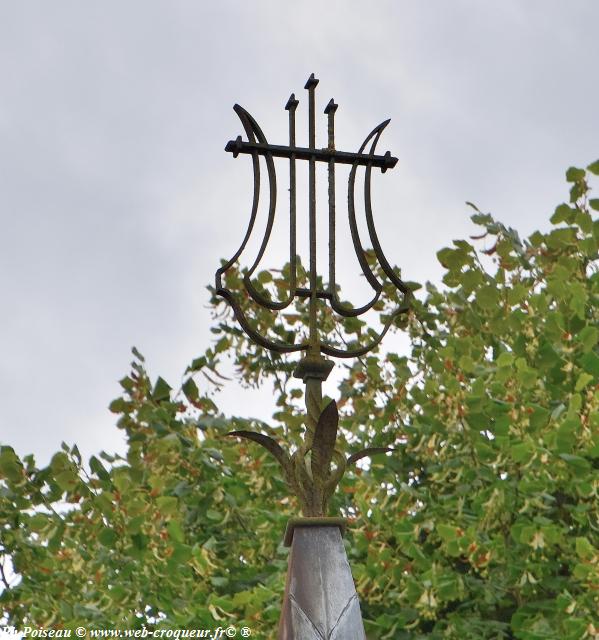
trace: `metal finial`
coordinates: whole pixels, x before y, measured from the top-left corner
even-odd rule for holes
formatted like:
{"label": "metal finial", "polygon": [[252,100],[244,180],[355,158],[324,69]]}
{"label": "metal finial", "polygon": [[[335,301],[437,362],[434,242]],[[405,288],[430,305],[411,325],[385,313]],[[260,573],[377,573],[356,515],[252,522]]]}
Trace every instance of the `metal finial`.
{"label": "metal finial", "polygon": [[[398,162],[388,151],[383,155],[376,155],[376,147],[389,119],[375,127],[355,153],[335,149],[335,116],[338,105],[331,99],[324,110],[327,117],[328,146],[322,149],[316,146],[315,88],[319,82],[312,73],[305,85],[308,95],[308,148],[296,145],[296,113],[299,102],[292,93],[285,106],[289,122],[289,145],[271,145],[254,118],[240,105],[233,106],[246,132],[247,141],[238,138],[227,143],[225,149],[236,157],[241,153],[251,155],[254,177],[254,194],[248,229],[239,249],[216,273],[216,293],[227,300],[246,334],[262,347],[278,353],[305,352],[293,374],[305,382],[306,426],[303,442],[291,453],[266,434],[247,431],[233,431],[229,435],[248,439],[266,448],[280,463],[287,485],[297,497],[305,518],[294,523],[296,534],[288,530],[288,542],[291,546],[288,577],[279,630],[279,640],[307,640],[312,638],[339,637],[349,640],[365,640],[358,600],[338,528],[338,519],[325,518],[329,501],[347,468],[365,456],[391,451],[388,447],[369,448],[346,457],[337,447],[339,416],[335,401],[322,408],[322,386],[334,364],[323,356],[346,358],[363,355],[378,345],[398,315],[408,311],[411,293],[394,271],[384,255],[374,225],[371,202],[372,168],[379,168],[384,173]],[[290,227],[288,288],[285,295],[277,300],[265,295],[252,284],[252,278],[264,255],[274,223],[277,191],[274,157],[289,159],[289,211]],[[339,300],[336,279],[336,244],[335,171],[338,164],[350,165],[348,185],[348,221],[355,252],[363,274],[373,290],[372,299],[363,306],[355,307]],[[382,297],[385,281],[400,291],[404,299],[388,317],[381,331],[374,340],[356,347],[340,348],[318,329],[317,316],[318,305],[329,305],[334,312],[345,318],[360,316],[374,307]],[[259,333],[246,316],[241,302],[243,298],[273,312],[281,311],[299,299],[308,299],[308,337],[300,342],[278,339]],[[244,293],[232,291],[223,284],[223,275],[232,268],[243,252],[254,229],[261,187],[260,156],[265,160],[269,188],[267,225],[256,259],[243,276]],[[307,287],[298,286],[298,257],[296,253],[296,162],[308,161],[309,278]],[[317,272],[316,253],[317,243],[316,162],[327,162],[328,185],[328,284]],[[379,268],[374,268],[367,260],[358,229],[355,206],[355,182],[358,167],[364,167],[364,208],[368,233]]]}
{"label": "metal finial", "polygon": [[325,114],[333,113],[337,110],[338,106],[334,101],[332,97],[329,102],[325,108],[324,111]]}
{"label": "metal finial", "polygon": [[314,88],[318,84],[319,80],[315,78],[314,73],[312,73],[308,79],[304,87],[305,89],[309,90]]}
{"label": "metal finial", "polygon": [[285,109],[289,111],[291,110],[295,110],[300,102],[295,98],[295,93],[292,93],[289,98],[285,106]]}
{"label": "metal finial", "polygon": [[[239,138],[227,143],[225,150],[236,156],[241,153],[251,155],[254,172],[254,199],[248,229],[239,250],[216,272],[216,294],[225,298],[231,305],[237,319],[250,338],[265,348],[278,353],[309,352],[313,354],[344,358],[361,356],[378,345],[397,316],[409,309],[410,291],[396,274],[383,254],[374,224],[370,197],[372,168],[379,168],[383,173],[396,166],[397,160],[388,150],[383,156],[375,153],[380,137],[390,120],[385,121],[373,129],[356,152],[339,151],[335,148],[334,133],[334,118],[338,105],[331,99],[324,110],[328,120],[328,145],[325,149],[316,147],[315,91],[318,81],[312,73],[304,86],[308,91],[309,131],[309,147],[297,147],[295,137],[295,117],[299,102],[292,93],[285,106],[289,114],[289,145],[271,145],[254,118],[242,107],[236,104],[234,108],[247,135],[247,142]],[[260,156],[265,160],[269,186],[269,203],[266,230],[256,259],[243,278],[244,285],[251,299],[260,306],[275,311],[283,310],[298,298],[309,299],[310,318],[307,340],[295,343],[276,339],[258,333],[247,318],[235,293],[223,286],[222,277],[234,264],[242,253],[254,228],[260,192]],[[366,259],[365,252],[358,230],[355,208],[355,185],[357,169],[365,166],[364,205],[369,238],[382,271],[388,279],[403,295],[403,301],[389,317],[377,338],[367,344],[354,348],[341,348],[331,343],[318,332],[316,311],[319,304],[327,304],[342,317],[356,317],[372,309],[382,295],[383,285]],[[290,164],[290,278],[288,294],[283,300],[273,300],[258,291],[250,281],[265,252],[274,222],[277,188],[274,158],[287,158]],[[335,273],[335,167],[339,164],[351,165],[348,186],[348,204],[349,226],[355,252],[363,274],[374,291],[371,300],[363,306],[355,307],[339,301]],[[309,284],[307,288],[297,286],[296,225],[296,161],[306,160],[309,164]],[[319,288],[316,266],[316,162],[326,162],[328,166],[329,194],[329,252],[328,287]]]}
{"label": "metal finial", "polygon": [[[289,486],[297,496],[306,516],[321,516],[326,513],[328,501],[348,465],[363,456],[388,450],[370,449],[346,458],[336,447],[338,413],[334,402],[322,410],[322,382],[326,380],[334,363],[323,356],[346,358],[360,356],[378,346],[396,317],[409,309],[410,291],[394,271],[383,253],[374,224],[371,202],[371,177],[374,166],[384,171],[395,166],[398,160],[389,153],[376,155],[376,147],[389,119],[376,126],[355,153],[335,150],[334,127],[337,104],[331,99],[325,109],[328,129],[328,147],[316,147],[315,91],[318,81],[312,73],[305,86],[308,92],[309,147],[298,147],[296,143],[296,113],[298,102],[292,93],[286,105],[289,119],[289,145],[271,145],[254,118],[240,105],[233,106],[247,134],[247,142],[238,137],[224,148],[235,156],[243,152],[251,156],[254,175],[254,195],[248,228],[238,252],[216,272],[216,294],[227,299],[246,334],[254,341],[265,348],[278,353],[305,352],[294,373],[305,382],[307,415],[304,442],[292,457],[267,435],[238,431],[231,434],[250,439],[266,447],[280,462]],[[247,318],[240,299],[240,292],[232,291],[223,285],[222,277],[240,257],[254,229],[260,193],[260,157],[264,158],[269,184],[267,225],[256,259],[243,276],[244,296],[259,306],[274,312],[283,310],[300,298],[308,301],[309,317],[307,338],[297,343],[261,334]],[[255,287],[252,280],[265,252],[274,223],[277,187],[274,157],[289,159],[289,213],[290,219],[289,274],[287,293],[276,301]],[[336,245],[335,172],[337,164],[349,164],[348,197],[348,221],[355,252],[363,274],[373,290],[371,300],[359,308],[339,300],[336,279]],[[339,347],[318,329],[317,308],[325,304],[342,317],[357,317],[373,308],[381,298],[385,282],[378,277],[381,271],[388,282],[401,292],[403,300],[388,317],[376,339],[356,347]],[[298,286],[298,257],[296,253],[296,162],[308,160],[309,281],[307,287]],[[316,162],[327,162],[328,173],[328,283],[317,273],[316,254],[317,235]],[[358,167],[365,167],[364,208],[368,233],[379,268],[375,269],[367,260],[358,229],[355,207],[355,182]],[[306,455],[311,452],[311,473],[306,472]]]}

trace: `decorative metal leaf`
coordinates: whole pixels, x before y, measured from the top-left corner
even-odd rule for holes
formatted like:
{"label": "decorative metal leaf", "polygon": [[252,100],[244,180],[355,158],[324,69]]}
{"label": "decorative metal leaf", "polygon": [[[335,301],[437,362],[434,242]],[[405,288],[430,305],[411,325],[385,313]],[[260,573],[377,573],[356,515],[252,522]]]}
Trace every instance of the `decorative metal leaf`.
{"label": "decorative metal leaf", "polygon": [[324,510],[326,510],[326,505],[328,501],[333,494],[337,486],[344,474],[347,466],[347,463],[343,454],[338,451],[334,451],[333,454],[337,467],[330,475],[324,487]]}
{"label": "decorative metal leaf", "polygon": [[233,431],[226,434],[228,436],[235,436],[251,440],[259,444],[269,451],[274,456],[281,466],[288,477],[292,474],[290,459],[288,455],[280,445],[272,438],[263,434],[250,431],[241,430],[237,431]]}
{"label": "decorative metal leaf", "polygon": [[347,462],[348,466],[352,464],[365,457],[368,457],[377,454],[391,452],[395,450],[395,449],[388,447],[371,447],[362,450],[353,454],[348,457]]}
{"label": "decorative metal leaf", "polygon": [[325,408],[320,415],[315,429],[315,433],[312,448],[312,468],[313,476],[325,478],[328,474],[336,441],[339,418],[337,406],[333,399]]}

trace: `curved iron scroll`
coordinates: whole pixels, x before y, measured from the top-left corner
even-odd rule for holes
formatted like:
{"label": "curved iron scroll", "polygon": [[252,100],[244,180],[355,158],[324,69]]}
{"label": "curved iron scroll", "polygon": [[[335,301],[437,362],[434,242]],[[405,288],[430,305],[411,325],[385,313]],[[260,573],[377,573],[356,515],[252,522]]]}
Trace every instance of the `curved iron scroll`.
{"label": "curved iron scroll", "polygon": [[[298,103],[293,93],[285,106],[289,114],[289,146],[271,145],[256,121],[247,110],[236,104],[234,109],[240,120],[247,136],[247,142],[240,137],[227,143],[225,149],[236,157],[240,153],[251,155],[254,178],[253,195],[249,224],[241,245],[232,258],[216,271],[216,294],[221,296],[230,304],[239,323],[250,338],[262,347],[280,353],[303,351],[316,347],[321,354],[342,358],[361,356],[373,349],[379,344],[396,318],[410,308],[411,292],[394,271],[383,253],[374,223],[371,200],[371,180],[373,167],[380,168],[382,172],[394,167],[398,160],[389,153],[377,156],[375,152],[381,135],[390,121],[386,120],[372,130],[355,154],[335,150],[334,137],[334,119],[337,106],[331,99],[325,110],[328,118],[328,147],[317,150],[315,142],[315,88],[318,82],[312,74],[306,85],[309,95],[309,147],[297,147],[295,137],[295,114]],[[235,293],[223,285],[222,277],[237,261],[246,247],[255,225],[260,195],[260,155],[264,158],[269,184],[266,228],[255,260],[243,277],[243,285],[250,298],[260,306],[275,312],[286,308],[297,298],[309,298],[310,310],[309,339],[299,343],[274,340],[259,333],[245,313]],[[387,318],[379,334],[367,344],[359,347],[342,349],[332,345],[320,336],[316,324],[316,304],[328,302],[335,312],[344,317],[357,317],[372,309],[381,298],[384,286],[368,262],[358,229],[355,207],[355,186],[357,171],[360,166],[365,166],[364,183],[364,208],[368,233],[373,250],[381,270],[392,284],[402,295],[402,301]],[[277,187],[274,157],[288,158],[289,162],[290,269],[287,295],[281,300],[275,300],[265,295],[254,286],[251,280],[263,257],[270,239],[276,212]],[[355,252],[362,272],[374,292],[373,297],[364,305],[355,307],[338,299],[335,269],[335,168],[337,164],[351,164],[348,182],[348,223]],[[306,160],[309,164],[309,204],[310,254],[309,288],[297,287],[296,223],[296,160]],[[329,253],[328,286],[325,290],[317,287],[316,250],[315,162],[328,163],[329,209]]]}

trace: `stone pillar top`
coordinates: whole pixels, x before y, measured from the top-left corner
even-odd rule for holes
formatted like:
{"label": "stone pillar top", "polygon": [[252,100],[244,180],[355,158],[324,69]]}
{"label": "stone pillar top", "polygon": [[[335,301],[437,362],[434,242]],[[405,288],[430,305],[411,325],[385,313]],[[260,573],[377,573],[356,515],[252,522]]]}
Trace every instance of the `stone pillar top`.
{"label": "stone pillar top", "polygon": [[341,529],[344,522],[342,518],[309,518],[299,520],[313,520],[312,524],[296,523],[289,526],[291,547],[285,592],[277,640],[366,640],[359,603],[341,535]]}

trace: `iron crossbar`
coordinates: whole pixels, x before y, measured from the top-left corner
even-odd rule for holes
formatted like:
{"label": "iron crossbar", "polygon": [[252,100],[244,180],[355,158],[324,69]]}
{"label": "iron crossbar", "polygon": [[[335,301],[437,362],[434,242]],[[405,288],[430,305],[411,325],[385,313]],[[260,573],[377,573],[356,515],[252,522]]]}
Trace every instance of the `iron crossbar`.
{"label": "iron crossbar", "polygon": [[383,155],[374,155],[361,153],[345,152],[327,148],[317,149],[268,144],[245,141],[239,136],[234,140],[229,141],[225,147],[225,151],[232,153],[235,158],[239,153],[250,154],[257,153],[263,156],[269,155],[275,157],[304,160],[313,160],[328,163],[332,161],[336,163],[363,166],[370,166],[381,169],[383,173],[388,169],[393,169],[399,160],[388,151]]}

